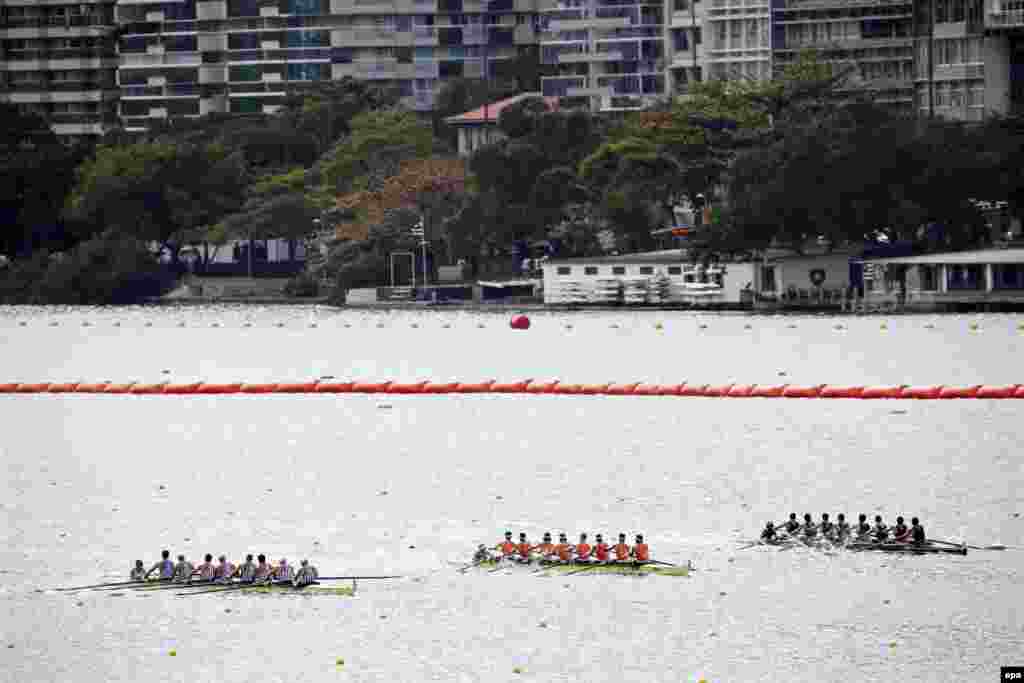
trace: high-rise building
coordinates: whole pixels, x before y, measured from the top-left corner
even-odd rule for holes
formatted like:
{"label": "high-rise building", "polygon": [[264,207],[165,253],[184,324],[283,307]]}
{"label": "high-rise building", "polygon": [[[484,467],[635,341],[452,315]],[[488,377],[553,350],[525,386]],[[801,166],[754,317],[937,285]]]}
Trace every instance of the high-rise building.
{"label": "high-rise building", "polygon": [[702,81],[706,51],[703,40],[706,0],[667,0],[666,9],[666,30],[665,47],[667,70],[667,87],[670,95],[682,95],[688,92],[691,84]]}
{"label": "high-rise building", "polygon": [[875,102],[910,111],[913,103],[914,82],[913,19],[913,0],[773,0],[772,49],[776,74],[797,58],[802,50],[813,49],[820,59],[831,64],[837,69],[850,69],[848,82],[854,89],[871,91]]}
{"label": "high-rise building", "polygon": [[554,69],[555,75],[542,78],[543,95],[561,97],[567,105],[582,104],[594,111],[616,111],[638,109],[666,95],[665,18],[663,0],[542,0],[539,18],[541,61]]}
{"label": "high-rise building", "polygon": [[919,114],[979,122],[990,113],[1004,114],[1024,111],[1024,4],[1019,0],[931,0],[915,4],[915,103]]}
{"label": "high-rise building", "polygon": [[69,138],[82,138],[100,135],[117,123],[116,47],[113,36],[115,29],[113,0],[79,0],[73,3],[43,2],[36,0],[0,0],[0,100],[12,103],[24,111],[36,113],[49,121],[57,134]]}
{"label": "high-rise building", "polygon": [[289,87],[348,76],[393,84],[399,88],[408,106],[418,110],[431,110],[437,90],[446,79],[459,77],[478,78],[494,73],[495,62],[519,55],[521,49],[534,44],[535,0],[188,0],[140,4],[139,0],[118,0],[118,22],[122,25],[120,83],[122,88],[121,115],[128,129],[145,127],[147,119],[169,116],[196,116],[216,111],[246,113],[275,111]]}

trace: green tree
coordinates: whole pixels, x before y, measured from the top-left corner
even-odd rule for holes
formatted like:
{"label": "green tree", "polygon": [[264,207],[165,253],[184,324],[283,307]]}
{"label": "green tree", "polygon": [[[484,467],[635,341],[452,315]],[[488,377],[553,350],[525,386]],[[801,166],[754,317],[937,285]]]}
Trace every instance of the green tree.
{"label": "green tree", "polygon": [[68,202],[68,214],[76,219],[119,235],[158,244],[176,261],[180,250],[200,228],[212,225],[241,206],[247,182],[247,174],[243,158],[216,144],[201,146],[154,143],[141,143],[124,147],[100,146],[95,156],[80,167],[76,186]]}

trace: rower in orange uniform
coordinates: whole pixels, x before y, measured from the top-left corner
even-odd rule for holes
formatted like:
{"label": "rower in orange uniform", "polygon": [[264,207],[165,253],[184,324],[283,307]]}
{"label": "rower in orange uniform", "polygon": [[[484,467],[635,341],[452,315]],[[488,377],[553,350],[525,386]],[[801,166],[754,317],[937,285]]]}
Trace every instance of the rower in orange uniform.
{"label": "rower in orange uniform", "polygon": [[504,541],[498,544],[495,549],[501,552],[502,559],[512,558],[516,551],[516,545],[512,540],[512,532],[506,530]]}
{"label": "rower in orange uniform", "polygon": [[568,543],[566,533],[560,533],[559,542],[555,547],[555,551],[558,558],[561,562],[567,563],[571,561],[573,546]]}
{"label": "rower in orange uniform", "polygon": [[516,551],[519,557],[519,561],[523,563],[529,563],[531,559],[531,551],[535,549],[527,539],[526,533],[519,533],[519,542],[516,546]]}
{"label": "rower in orange uniform", "polygon": [[615,557],[615,562],[628,562],[630,559],[630,552],[631,550],[629,546],[626,542],[626,537],[624,533],[620,533],[618,543],[612,547],[612,551]]}
{"label": "rower in orange uniform", "polygon": [[595,545],[593,549],[593,555],[598,562],[605,563],[609,562],[609,556],[610,548],[603,540],[602,534],[597,534],[595,538]]}
{"label": "rower in orange uniform", "polygon": [[555,546],[552,542],[552,538],[550,532],[546,532],[543,536],[543,540],[536,548],[540,554],[541,558],[541,561],[548,561],[555,555]]}
{"label": "rower in orange uniform", "polygon": [[587,533],[581,533],[579,543],[575,546],[574,551],[576,559],[576,562],[588,563],[590,560],[592,548],[587,541]]}
{"label": "rower in orange uniform", "polygon": [[646,563],[650,561],[649,546],[644,542],[642,534],[637,534],[635,540],[635,544],[631,553],[634,559],[637,564]]}

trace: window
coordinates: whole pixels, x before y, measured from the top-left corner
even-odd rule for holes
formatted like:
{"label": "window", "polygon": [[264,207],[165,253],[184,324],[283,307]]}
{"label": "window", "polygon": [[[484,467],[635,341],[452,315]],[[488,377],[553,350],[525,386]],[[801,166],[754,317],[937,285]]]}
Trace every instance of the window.
{"label": "window", "polygon": [[775,266],[762,266],[762,275],[761,292],[772,292],[776,291],[776,283]]}
{"label": "window", "polygon": [[642,275],[653,275],[654,269],[650,266],[644,266],[639,268],[639,273]]}
{"label": "window", "polygon": [[612,268],[612,275],[626,275],[626,268],[621,266],[616,266]]}
{"label": "window", "polygon": [[561,275],[571,275],[571,267],[561,266],[557,268],[556,274]]}
{"label": "window", "polygon": [[668,275],[682,275],[682,268],[679,266],[668,266]]}
{"label": "window", "polygon": [[598,267],[594,266],[585,266],[584,269],[584,275],[598,275]]}

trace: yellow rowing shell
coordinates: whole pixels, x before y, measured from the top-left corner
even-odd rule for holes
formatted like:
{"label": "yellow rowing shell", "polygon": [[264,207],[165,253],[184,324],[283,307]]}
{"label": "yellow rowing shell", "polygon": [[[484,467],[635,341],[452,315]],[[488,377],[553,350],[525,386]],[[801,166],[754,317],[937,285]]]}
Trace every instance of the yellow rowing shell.
{"label": "yellow rowing shell", "polygon": [[624,575],[651,575],[681,577],[689,576],[692,570],[690,566],[673,566],[629,563],[619,564],[613,563],[605,564],[543,563],[534,562],[529,564],[514,562],[497,562],[492,560],[482,563],[476,566],[491,569],[506,568],[511,570],[522,569],[531,569],[542,573],[567,574],[573,574],[579,576],[603,574]]}

